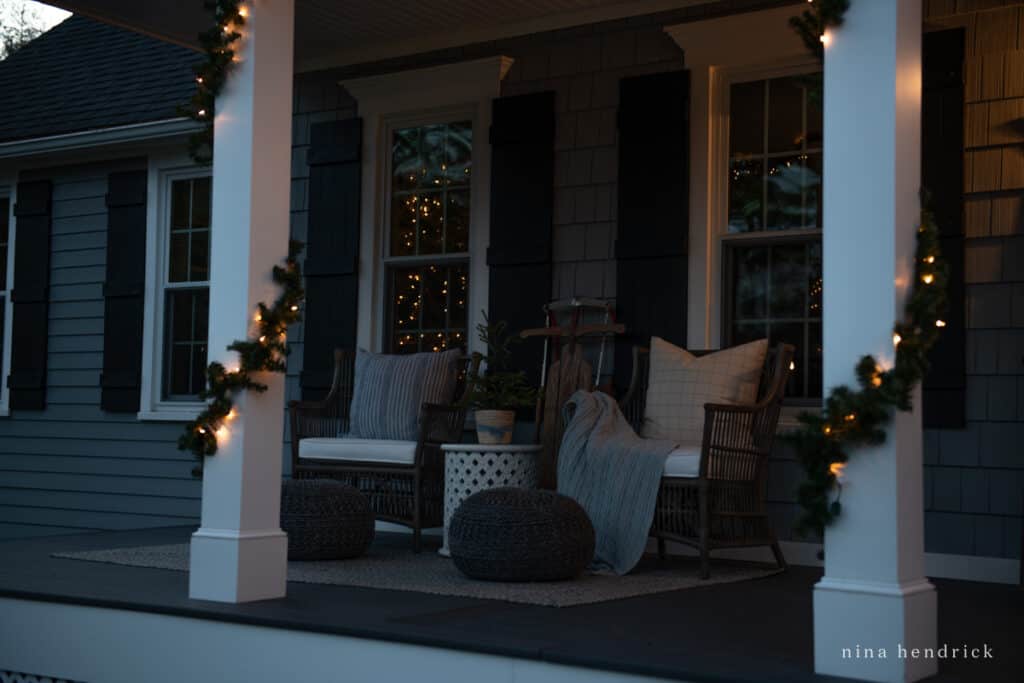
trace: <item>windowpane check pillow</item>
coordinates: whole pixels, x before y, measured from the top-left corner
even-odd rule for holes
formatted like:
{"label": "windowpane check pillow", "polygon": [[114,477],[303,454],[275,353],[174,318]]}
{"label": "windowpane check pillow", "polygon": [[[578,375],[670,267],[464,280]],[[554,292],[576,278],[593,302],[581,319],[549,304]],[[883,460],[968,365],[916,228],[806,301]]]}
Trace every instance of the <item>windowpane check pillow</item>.
{"label": "windowpane check pillow", "polygon": [[704,403],[752,403],[756,401],[758,388],[768,346],[767,338],[698,357],[656,336],[651,341],[649,374],[642,437],[671,440],[684,445],[701,444],[703,437]]}
{"label": "windowpane check pillow", "polygon": [[457,364],[461,355],[459,350],[437,353],[426,352],[408,355],[377,354],[359,349],[356,356],[353,394],[350,412],[350,429],[347,435],[355,438],[415,441],[418,437],[418,424],[421,406],[424,402],[445,404],[452,402],[456,381]]}

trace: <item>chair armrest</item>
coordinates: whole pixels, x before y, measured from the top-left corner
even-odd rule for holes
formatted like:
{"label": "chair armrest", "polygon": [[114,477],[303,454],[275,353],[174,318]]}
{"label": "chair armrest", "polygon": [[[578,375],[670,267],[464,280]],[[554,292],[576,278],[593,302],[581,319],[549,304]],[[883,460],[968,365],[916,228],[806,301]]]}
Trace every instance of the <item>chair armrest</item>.
{"label": "chair armrest", "polygon": [[765,463],[770,452],[779,412],[778,402],[768,401],[755,404],[705,404],[705,417],[700,469],[700,476],[715,479],[735,481],[751,481],[762,475]]}
{"label": "chair armrest", "polygon": [[460,441],[466,418],[466,410],[463,406],[425,403],[421,406],[420,419],[420,431],[419,440],[421,444],[428,443],[440,444]]}

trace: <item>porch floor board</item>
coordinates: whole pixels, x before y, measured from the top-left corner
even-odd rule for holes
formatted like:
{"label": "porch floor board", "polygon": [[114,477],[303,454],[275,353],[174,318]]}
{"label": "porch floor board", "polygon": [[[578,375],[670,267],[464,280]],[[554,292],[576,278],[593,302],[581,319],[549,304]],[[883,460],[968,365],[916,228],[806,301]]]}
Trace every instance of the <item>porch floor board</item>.
{"label": "porch floor board", "polygon": [[[764,579],[655,594],[604,603],[557,608],[391,590],[291,583],[285,599],[237,605],[187,599],[187,573],[53,558],[54,552],[179,543],[187,541],[192,528],[179,527],[14,540],[0,543],[0,596],[122,609],[401,642],[692,681],[818,681],[841,680],[813,675],[812,585],[821,577],[821,569],[798,567]],[[936,580],[939,593],[939,644],[979,646],[986,642],[997,655],[989,662],[950,660],[940,662],[940,674],[931,681],[1017,681],[1024,670],[1024,590],[1015,586]],[[409,545],[408,536],[379,533],[377,543]]]}

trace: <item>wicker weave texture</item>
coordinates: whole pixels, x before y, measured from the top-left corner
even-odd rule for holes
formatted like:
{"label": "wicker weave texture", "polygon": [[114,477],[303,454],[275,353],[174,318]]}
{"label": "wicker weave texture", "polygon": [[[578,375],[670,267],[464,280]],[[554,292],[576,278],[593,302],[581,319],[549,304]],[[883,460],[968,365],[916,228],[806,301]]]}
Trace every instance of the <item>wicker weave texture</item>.
{"label": "wicker weave texture", "polygon": [[570,579],[579,575],[592,560],[595,548],[595,531],[586,513],[574,500],[550,491],[503,487],[483,491],[467,498],[454,514],[449,531],[449,541],[452,558],[458,569],[471,578],[494,581],[549,581]]}
{"label": "wicker weave texture", "polygon": [[[780,567],[785,567],[785,562],[768,516],[766,501],[767,467],[795,348],[781,343],[766,358],[756,404],[706,404],[699,476],[695,478],[665,477],[661,483],[650,535],[659,538],[659,553],[664,555],[666,539],[686,544],[699,549],[705,579],[709,574],[709,552],[717,548],[770,545]],[[650,370],[649,355],[646,349],[634,348],[634,372],[630,387],[620,406],[627,419],[638,433],[642,429]]]}
{"label": "wicker weave texture", "polygon": [[374,516],[367,498],[354,488],[330,479],[295,479],[282,482],[281,509],[281,526],[288,536],[288,555],[290,560],[319,560],[352,558],[364,554],[373,541],[375,530]]}
{"label": "wicker weave texture", "polygon": [[[289,404],[291,426],[292,476],[297,479],[331,478],[352,486],[366,496],[377,519],[405,525],[412,528],[413,547],[418,552],[421,547],[421,529],[442,526],[444,502],[444,458],[439,448],[442,443],[457,441],[461,438],[466,410],[456,402],[451,405],[422,404],[415,462],[409,465],[379,464],[364,460],[345,461],[299,458],[299,440],[309,437],[335,437],[349,430],[349,412],[353,393],[355,352],[335,350],[334,378],[328,396],[321,401],[294,401]],[[464,394],[467,381],[475,374],[479,359],[475,357],[460,360],[456,381],[456,396]]]}

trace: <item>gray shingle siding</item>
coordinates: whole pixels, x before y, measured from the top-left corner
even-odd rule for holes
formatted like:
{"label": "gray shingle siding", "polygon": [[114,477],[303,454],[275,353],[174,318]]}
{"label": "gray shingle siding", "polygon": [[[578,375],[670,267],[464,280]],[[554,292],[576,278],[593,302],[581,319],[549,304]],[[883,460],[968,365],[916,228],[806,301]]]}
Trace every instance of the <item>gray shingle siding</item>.
{"label": "gray shingle siding", "polygon": [[1021,173],[1020,143],[1024,143],[1024,132],[1009,123],[1024,107],[1024,82],[1019,79],[1024,59],[1024,4],[1004,0],[976,3],[924,0],[929,28],[962,27],[966,29],[965,104],[965,242],[967,338],[967,429],[927,431],[926,468],[926,550],[1020,559],[1024,480],[1024,365],[1024,274],[1021,263],[1024,238],[1024,177]]}
{"label": "gray shingle siding", "polygon": [[141,423],[132,415],[116,415],[100,411],[99,375],[102,369],[103,309],[102,283],[105,275],[107,174],[112,171],[140,167],[146,162],[135,160],[23,173],[22,178],[43,177],[54,180],[46,410],[40,411],[16,411],[0,421],[0,539],[66,533],[80,530],[140,528],[195,523],[198,519],[201,484],[190,476],[192,459],[175,448],[181,425],[170,423]]}

